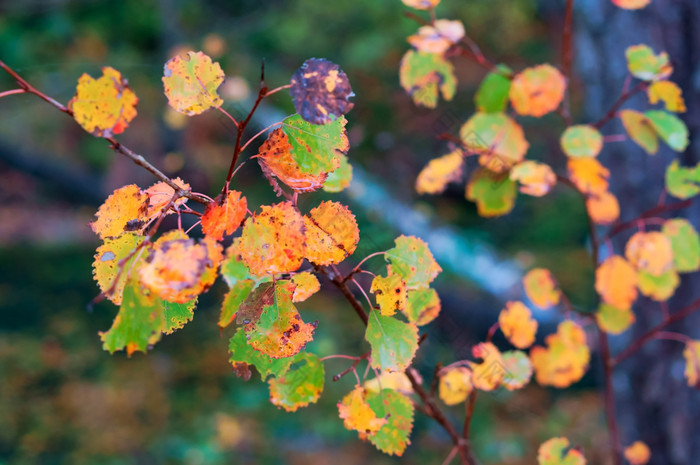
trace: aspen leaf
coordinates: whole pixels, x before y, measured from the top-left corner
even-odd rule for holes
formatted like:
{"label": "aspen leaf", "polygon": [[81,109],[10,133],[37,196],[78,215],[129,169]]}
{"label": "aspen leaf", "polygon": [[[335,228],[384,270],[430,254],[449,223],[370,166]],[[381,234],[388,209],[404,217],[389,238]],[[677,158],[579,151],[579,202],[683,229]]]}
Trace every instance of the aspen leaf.
{"label": "aspen leaf", "polygon": [[589,157],[594,158],[599,154],[603,146],[603,138],[600,132],[592,126],[588,125],[576,125],[568,127],[561,137],[560,142],[562,149],[567,156],[573,158],[582,158]]}
{"label": "aspen leaf", "polygon": [[447,101],[452,100],[456,91],[457,82],[452,64],[439,54],[418,52],[410,50],[402,57],[399,72],[400,84],[412,98],[415,104],[429,108],[436,108],[439,94]]}
{"label": "aspen leaf", "polygon": [[303,217],[305,229],[306,247],[306,259],[318,265],[327,265],[341,262],[355,251],[359,238],[359,230],[354,215],[347,207],[337,202],[324,201]]}
{"label": "aspen leaf", "polygon": [[441,308],[441,303],[437,292],[431,288],[419,289],[409,290],[407,294],[407,300],[404,312],[409,321],[416,323],[419,327],[425,325],[431,322],[439,315]]}
{"label": "aspen leaf", "polygon": [[369,316],[369,320],[366,331],[365,338],[370,344],[372,350],[371,355],[371,366],[382,371],[404,371],[411,363],[418,347],[418,327],[413,323],[407,323],[390,316],[382,316],[377,310],[372,310]]}
{"label": "aspen leaf", "polygon": [[505,373],[502,382],[506,389],[510,391],[520,389],[529,383],[533,373],[532,363],[525,353],[521,351],[507,351],[502,353],[502,360]]}
{"label": "aspen leaf", "polygon": [[687,127],[683,120],[672,114],[659,110],[651,110],[644,113],[661,139],[672,149],[677,152],[684,152],[689,143],[689,132]]}
{"label": "aspen leaf", "polygon": [[316,276],[310,272],[301,272],[294,275],[291,280],[295,287],[292,299],[293,302],[300,302],[304,301],[320,290],[320,284]]}
{"label": "aspen leaf", "polygon": [[[162,181],[154,184],[145,190],[149,200],[147,215],[148,219],[153,219],[159,216],[164,208],[169,204],[175,193],[175,191],[171,186]],[[190,185],[179,178],[173,180],[173,182],[182,189],[186,191],[190,191]],[[176,207],[183,205],[189,200],[185,197],[181,197],[172,204]],[[168,214],[173,212],[171,209],[166,212]]]}
{"label": "aspen leaf", "polygon": [[262,276],[275,273],[286,273],[296,271],[301,265],[306,251],[304,231],[304,221],[301,215],[289,201],[269,206],[261,206],[261,212],[246,219],[244,224],[238,249],[243,262],[254,275]]}
{"label": "aspen leaf", "polygon": [[237,191],[229,191],[225,199],[220,195],[209,204],[201,218],[202,231],[208,236],[217,241],[221,241],[224,235],[231,235],[239,228],[247,213],[247,200]]}
{"label": "aspen leaf", "polygon": [[[367,392],[377,393],[384,389],[389,389],[398,391],[408,395],[413,394],[413,388],[411,383],[407,376],[404,372],[382,372],[377,376],[364,382],[363,386]],[[421,382],[420,375],[416,373],[419,383]]]}
{"label": "aspen leaf", "polygon": [[617,198],[611,192],[603,192],[596,194],[592,194],[586,198],[586,208],[589,215],[594,223],[604,225],[608,225],[613,223],[619,218],[620,208]]}
{"label": "aspen leaf", "polygon": [[348,161],[347,155],[342,154],[338,154],[339,163],[339,167],[328,174],[325,181],[322,186],[324,191],[331,193],[337,193],[346,189],[351,183],[353,175],[353,170],[351,165]]}
{"label": "aspen leaf", "polygon": [[245,302],[257,283],[250,279],[243,279],[232,284],[223,301],[218,324],[219,328],[224,328],[231,324],[236,316],[240,306]]}
{"label": "aspen leaf", "polygon": [[527,296],[533,304],[542,309],[546,309],[559,303],[561,294],[557,284],[549,270],[541,268],[534,268],[525,275],[522,280],[525,292]]}
{"label": "aspen leaf", "polygon": [[387,418],[378,418],[376,414],[365,400],[366,392],[362,386],[356,386],[351,392],[344,397],[337,405],[339,412],[339,416],[342,420],[346,429],[358,431],[362,437],[370,436],[376,433],[383,426],[387,423]]}
{"label": "aspen leaf", "polygon": [[644,8],[651,3],[651,0],[612,0],[613,3],[620,8],[632,10],[640,9]]}
{"label": "aspen leaf", "polygon": [[683,356],[685,360],[685,372],[684,372],[688,385],[697,389],[700,389],[700,340],[694,340],[687,343],[683,352]]}
{"label": "aspen leaf", "polygon": [[340,69],[338,65],[324,59],[313,58],[305,61],[302,65],[294,74],[291,79],[290,93],[297,113],[305,120],[313,124],[322,125],[332,121],[331,117],[339,117],[349,112],[355,105],[348,100],[354,95],[346,74]]}
{"label": "aspen leaf", "polygon": [[88,132],[98,137],[109,137],[122,133],[137,114],[136,106],[139,100],[129,87],[127,80],[122,78],[120,72],[110,67],[103,67],[102,71],[103,75],[96,80],[87,74],[83,74],[79,79],[75,95],[68,104],[68,108],[72,110],[74,119]]}
{"label": "aspen leaf", "polygon": [[556,183],[556,175],[548,164],[527,160],[516,165],[511,169],[509,177],[512,181],[516,181],[520,183],[520,192],[529,195],[539,197],[546,195]]}
{"label": "aspen leaf", "polygon": [[665,178],[666,187],[669,193],[675,197],[682,199],[687,199],[700,193],[700,164],[692,168],[680,166],[679,161],[675,159],[668,167],[666,171]]}
{"label": "aspen leaf", "polygon": [[513,209],[517,194],[516,183],[510,178],[507,173],[496,174],[484,168],[480,168],[474,172],[467,183],[466,192],[466,199],[476,202],[478,214],[483,217],[495,217],[504,215],[508,213]]}
{"label": "aspen leaf", "polygon": [[458,149],[454,151],[430,161],[421,171],[416,181],[416,191],[420,194],[435,194],[442,193],[450,182],[458,181],[462,175],[463,159],[462,150]]}
{"label": "aspen leaf", "polygon": [[646,45],[635,45],[627,48],[625,53],[627,61],[627,67],[632,75],[644,81],[650,81],[666,79],[672,73],[673,69],[666,52],[662,52],[658,55],[655,55],[652,49]]}
{"label": "aspen leaf", "polygon": [[533,319],[531,311],[521,302],[517,301],[509,301],[501,311],[498,320],[500,328],[507,339],[516,347],[522,349],[529,347],[535,342],[535,337],[538,325],[536,320]]}
{"label": "aspen leaf", "polygon": [[219,63],[213,62],[210,57],[200,51],[196,52],[190,51],[185,55],[177,56],[169,60],[164,66],[164,75],[162,79],[165,94],[171,107],[175,110],[189,116],[198,115],[211,108],[220,107],[223,103],[217,92],[225,77]]}
{"label": "aspen leaf", "polygon": [[[142,254],[136,253],[127,260],[127,257],[134,252],[144,238],[132,233],[126,233],[114,239],[106,239],[103,245],[97,248],[93,265],[93,277],[97,282],[102,293],[117,306],[121,304],[124,287],[135,262],[138,261]],[[124,268],[121,272],[119,268]]]}
{"label": "aspen leaf", "polygon": [[677,273],[673,268],[659,275],[654,275],[646,271],[640,270],[638,274],[638,286],[641,293],[646,296],[654,300],[661,302],[668,300],[675,292],[680,283],[680,279]]}
{"label": "aspen leaf", "polygon": [[664,103],[666,110],[673,112],[682,113],[687,111],[680,87],[672,81],[656,81],[651,84],[647,90],[648,97],[651,104],[655,104],[661,101]]}
{"label": "aspen leaf", "polygon": [[515,75],[512,81],[509,94],[510,100],[515,111],[521,115],[539,117],[557,109],[562,101],[566,87],[566,80],[560,71],[548,64],[528,68]]}
{"label": "aspen leaf", "polygon": [[640,441],[635,441],[634,443],[628,446],[624,450],[624,456],[627,461],[632,465],[646,465],[650,459],[651,455],[650,449],[644,442]]}
{"label": "aspen leaf", "polygon": [[407,292],[405,284],[400,275],[393,273],[390,269],[387,277],[377,276],[373,279],[370,292],[374,293],[379,306],[381,315],[386,316],[391,316],[405,308],[407,299]]}
{"label": "aspen leaf", "polygon": [[241,237],[234,239],[226,251],[226,257],[222,263],[220,273],[230,288],[232,287],[238,282],[242,280],[259,280],[261,276],[253,275],[252,274],[243,261],[240,250]]}
{"label": "aspen leaf", "polygon": [[323,364],[319,358],[313,354],[301,352],[294,357],[291,365],[287,371],[268,380],[270,391],[270,399],[272,403],[288,412],[293,412],[318,400],[324,387],[324,379],[325,373]]}
{"label": "aspen leaf", "polygon": [[454,367],[440,374],[440,378],[438,390],[440,399],[447,405],[456,405],[465,401],[473,389],[471,371],[465,367]]}
{"label": "aspen leaf", "polygon": [[700,237],[695,229],[688,220],[681,218],[674,218],[664,222],[662,229],[662,233],[670,240],[673,253],[673,260],[676,271],[681,272],[692,272],[700,269]]}
{"label": "aspen leaf", "polygon": [[586,465],[586,460],[581,452],[576,449],[570,448],[568,439],[563,437],[553,438],[541,444],[538,450],[538,465]]}
{"label": "aspen leaf", "polygon": [[369,441],[378,449],[387,454],[401,456],[410,442],[409,437],[413,426],[414,406],[410,399],[400,392],[387,389],[384,389],[378,393],[368,393],[366,397],[367,402],[378,418],[385,418],[387,422],[375,433],[369,436]]}
{"label": "aspen leaf", "polygon": [[529,146],[521,126],[508,116],[502,113],[476,113],[460,128],[460,137],[464,145],[470,152],[479,154],[479,163],[493,172],[502,173],[523,160]]}
{"label": "aspen leaf", "polygon": [[413,289],[426,288],[442,270],[435,260],[426,243],[417,237],[401,235],[395,239],[395,247],[385,252],[385,259],[391,263],[393,272],[401,276],[409,290]]}
{"label": "aspen leaf", "polygon": [[586,372],[590,358],[590,352],[586,343],[586,336],[584,330],[573,321],[567,320],[559,324],[556,334],[548,335],[545,340],[547,347],[535,346],[530,350],[530,357],[534,369],[537,382],[542,385],[549,385],[561,388],[567,387],[581,379]]}
{"label": "aspen leaf", "polygon": [[599,308],[597,313],[595,314],[597,323],[600,328],[607,333],[617,335],[625,331],[635,322],[636,318],[634,312],[629,308],[618,308],[609,304],[602,303]]}
{"label": "aspen leaf", "polygon": [[505,373],[504,365],[500,351],[492,343],[484,342],[476,345],[472,348],[472,352],[475,358],[483,359],[481,363],[469,362],[472,369],[472,382],[475,388],[485,391],[491,391],[499,387],[504,379]]}
{"label": "aspen leaf", "polygon": [[440,0],[401,0],[405,5],[416,9],[425,10],[433,8],[437,6],[440,2]]}
{"label": "aspen leaf", "polygon": [[[300,115],[296,114],[283,119],[281,130],[287,136],[288,148],[291,158],[303,175],[320,176],[328,173],[340,167],[340,156],[347,153],[349,144],[345,127],[347,122],[344,116],[332,119],[329,123],[321,125],[312,124],[302,119]],[[289,159],[283,158],[277,163],[287,163]],[[287,169],[292,170],[292,166]]]}
{"label": "aspen leaf", "polygon": [[278,376],[286,372],[294,360],[294,357],[280,358],[273,358],[259,351],[255,350],[248,344],[245,332],[243,328],[238,328],[235,334],[230,340],[229,347],[230,361],[235,368],[243,368],[242,372],[245,376],[246,380],[250,378],[250,371],[245,369],[249,365],[254,366],[260,374],[263,381],[270,376]]}
{"label": "aspen leaf", "polygon": [[140,232],[146,224],[148,209],[148,196],[134,184],[125,186],[114,191],[99,208],[96,214],[97,219],[91,223],[91,229],[103,239],[119,237],[126,232]]}
{"label": "aspen leaf", "polygon": [[256,284],[254,288],[249,292],[247,296],[239,306],[236,315],[236,324],[248,324],[257,322],[265,307],[275,304],[276,297],[275,293],[277,285],[272,281],[265,281]]}
{"label": "aspen leaf", "polygon": [[658,137],[655,129],[648,117],[642,113],[632,110],[622,110],[618,113],[627,133],[632,140],[646,151],[650,155],[656,154],[658,150]]}
{"label": "aspen leaf", "polygon": [[509,93],[511,85],[511,80],[512,70],[504,65],[498,65],[497,70],[489,72],[482,82],[475,96],[475,104],[478,111],[485,113],[501,113],[505,111],[509,100]]}
{"label": "aspen leaf", "polygon": [[659,276],[673,268],[673,252],[671,242],[668,237],[661,232],[655,231],[649,232],[639,231],[631,236],[626,245],[625,250],[625,255],[628,261],[640,271],[644,271],[654,276]]}
{"label": "aspen leaf", "polygon": [[572,181],[580,192],[587,194],[596,194],[600,195],[608,190],[608,180],[610,173],[596,158],[573,158],[568,160],[567,167]]}
{"label": "aspen leaf", "polygon": [[595,274],[595,289],[601,297],[603,301],[615,307],[622,309],[629,309],[637,297],[637,285],[638,279],[636,269],[622,257],[618,255],[612,255],[599,265]]}
{"label": "aspen leaf", "polygon": [[183,328],[188,322],[193,320],[194,312],[197,302],[197,297],[188,302],[182,303],[169,302],[164,300],[160,301],[163,307],[165,320],[163,329],[162,330],[163,334],[167,335],[171,334],[177,330]]}
{"label": "aspen leaf", "polygon": [[465,33],[464,27],[462,21],[441,19],[435,21],[430,25],[421,26],[416,34],[411,35],[407,39],[408,43],[410,44],[420,52],[437,54],[440,55],[445,53],[452,45],[457,43],[464,37]]}

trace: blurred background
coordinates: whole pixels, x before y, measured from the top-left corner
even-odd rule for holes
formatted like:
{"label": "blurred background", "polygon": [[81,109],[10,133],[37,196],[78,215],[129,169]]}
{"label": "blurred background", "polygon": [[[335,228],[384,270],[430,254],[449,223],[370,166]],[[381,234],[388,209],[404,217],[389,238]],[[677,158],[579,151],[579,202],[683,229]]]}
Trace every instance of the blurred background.
{"label": "blurred background", "polygon": [[[348,191],[333,197],[349,205],[358,218],[362,235],[356,258],[388,248],[399,233],[426,238],[445,271],[435,284],[444,304],[440,318],[430,326],[416,364],[428,380],[436,363],[466,358],[472,345],[482,340],[507,298],[521,299],[520,276],[533,265],[550,268],[577,308],[595,311],[585,214],[579,198],[560,188],[541,200],[520,196],[515,210],[504,218],[484,220],[464,197],[463,184],[452,186],[444,196],[419,197],[412,186],[426,162],[448,150],[435,136],[457,130],[474,111],[473,95],[485,72],[467,60],[455,62],[460,85],[455,99],[432,112],[416,108],[398,85],[398,64],[408,45],[404,39],[417,29],[400,0],[337,2],[310,0],[264,1],[126,0],[111,3],[94,0],[0,0],[0,58],[38,88],[64,103],[73,96],[77,79],[84,71],[97,77],[103,65],[119,69],[139,98],[139,114],[119,140],[173,176],[182,176],[195,190],[213,195],[224,181],[236,135],[229,122],[215,111],[190,119],[169,110],[161,85],[162,65],[179,51],[202,50],[220,62],[228,78],[220,91],[230,113],[244,116],[256,93],[263,58],[268,86],[284,85],[305,59],[321,56],[341,65],[357,94],[348,124],[355,178]],[[87,224],[111,190],[133,182],[147,188],[155,179],[86,133],[69,118],[34,97],[21,95],[0,99],[0,464],[280,464],[441,463],[452,446],[441,429],[418,414],[410,446],[402,459],[385,456],[344,428],[334,405],[355,383],[349,376],[334,384],[329,377],[348,366],[341,361],[326,362],[326,388],[321,402],[291,414],[269,404],[267,386],[255,376],[247,383],[235,377],[227,360],[228,330],[220,335],[216,323],[225,285],[217,283],[200,301],[194,322],[158,343],[147,356],[104,353],[96,332],[108,329],[117,309],[103,302],[89,312],[86,305],[99,292],[90,274],[94,251],[99,243]],[[643,12],[623,12],[606,0],[576,1],[574,113],[579,121],[596,121],[618,96],[625,77],[624,48],[640,42],[670,52],[689,110],[683,117],[691,131],[691,147],[680,158],[686,164],[700,161],[697,133],[700,126],[700,4],[695,0],[657,0]],[[498,392],[480,396],[472,428],[475,453],[485,464],[534,464],[538,444],[552,436],[564,436],[583,448],[590,463],[607,463],[607,440],[598,392],[600,369],[595,352],[588,375],[572,388],[560,392],[533,385],[517,393]],[[700,401],[684,384],[681,345],[658,341],[621,367],[614,381],[625,443],[644,439],[654,452],[653,464],[690,464],[700,456]],[[438,16],[464,21],[467,32],[491,59],[518,69],[531,64],[559,61],[564,0],[442,0]],[[672,156],[664,151],[652,159],[630,143],[607,145],[600,159],[613,173],[613,191],[621,198],[623,221],[654,205],[663,187],[662,173]],[[343,300],[331,288],[300,305],[305,319],[320,321],[311,350],[320,354],[365,352],[361,328]],[[523,122],[530,145],[528,156],[561,167],[557,141],[564,123],[553,116]],[[234,178],[235,188],[246,192],[251,209],[276,199],[255,163],[247,163]],[[294,112],[287,93],[267,99],[253,122],[251,133]],[[639,322],[626,334],[612,339],[615,350],[659,320],[660,308],[643,299],[636,308]],[[687,280],[670,304],[673,310],[697,296],[698,280]],[[540,312],[540,342],[559,322],[554,312]],[[303,195],[302,209],[313,207],[327,195]],[[698,322],[688,319],[683,331],[699,337]],[[0,74],[0,91],[15,88],[10,77]],[[446,409],[452,421],[461,422],[462,408]],[[681,212],[698,226],[697,207]],[[622,133],[620,125],[606,125],[605,134]]]}

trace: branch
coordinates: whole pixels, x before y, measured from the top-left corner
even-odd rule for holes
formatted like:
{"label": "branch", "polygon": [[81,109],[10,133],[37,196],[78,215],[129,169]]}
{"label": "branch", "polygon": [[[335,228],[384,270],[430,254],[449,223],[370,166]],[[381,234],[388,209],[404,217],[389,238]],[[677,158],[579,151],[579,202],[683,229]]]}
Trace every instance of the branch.
{"label": "branch", "polygon": [[567,90],[562,110],[564,118],[569,125],[571,124],[570,107],[570,89],[572,74],[572,34],[573,10],[574,0],[566,0],[566,6],[565,19],[563,31],[562,64],[563,72],[567,82]]}
{"label": "branch", "polygon": [[676,210],[684,209],[690,206],[694,199],[688,199],[670,204],[657,206],[645,211],[635,218],[626,222],[615,224],[607,234],[606,238],[609,239],[626,229],[636,227],[640,219],[655,217],[661,214]]}
{"label": "branch", "polygon": [[615,408],[614,389],[612,383],[613,360],[611,358],[607,334],[602,329],[599,333],[599,346],[603,363],[604,383],[604,404],[610,445],[613,456],[613,461],[615,465],[622,465],[621,447],[619,431],[617,423]]}
{"label": "branch", "polygon": [[618,111],[623,104],[633,96],[638,93],[647,89],[648,84],[645,82],[641,82],[631,89],[623,91],[623,92],[607,113],[599,120],[595,123],[592,126],[598,129],[602,128],[605,124],[615,117]]}

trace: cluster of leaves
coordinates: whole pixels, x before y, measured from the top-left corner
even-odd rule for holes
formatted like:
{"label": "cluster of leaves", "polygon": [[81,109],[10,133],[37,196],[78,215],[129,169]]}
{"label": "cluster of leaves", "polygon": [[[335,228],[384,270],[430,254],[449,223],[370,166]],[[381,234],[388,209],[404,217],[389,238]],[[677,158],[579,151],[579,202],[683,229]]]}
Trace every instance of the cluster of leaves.
{"label": "cluster of leaves", "polygon": [[[673,114],[687,111],[679,86],[668,79],[674,69],[665,51],[657,55],[646,45],[631,46],[625,52],[630,75],[620,101],[608,117],[591,124],[572,124],[567,101],[567,76],[552,64],[541,64],[515,72],[505,65],[491,65],[465,34],[464,25],[456,20],[436,19],[435,10],[438,1],[403,1],[410,7],[430,10],[432,18],[407,40],[413,48],[405,53],[400,68],[400,83],[417,105],[435,109],[440,91],[444,100],[452,100],[458,84],[450,58],[468,55],[489,70],[475,96],[476,113],[461,126],[458,137],[440,137],[450,141],[450,152],[430,161],[416,179],[416,191],[421,194],[442,194],[448,184],[462,180],[466,156],[477,156],[479,167],[466,181],[466,198],[475,202],[480,216],[493,217],[507,214],[514,208],[517,192],[537,197],[547,195],[558,182],[577,190],[584,199],[589,219],[596,225],[612,225],[606,239],[628,228],[640,228],[628,239],[624,257],[612,252],[597,266],[595,288],[602,300],[594,319],[602,332],[619,335],[635,322],[633,304],[639,293],[659,302],[668,301],[680,283],[679,274],[700,270],[700,237],[691,223],[684,219],[645,218],[621,224],[619,200],[609,191],[609,171],[598,159],[607,139],[599,130],[613,117],[619,117],[629,138],[651,155],[657,153],[660,139],[676,152],[683,152],[688,145],[688,131],[683,121]],[[473,347],[474,356],[483,360],[480,364],[470,361],[457,361],[440,371],[440,396],[447,405],[464,404],[473,389],[491,390],[501,386],[511,391],[527,384],[533,372],[538,384],[563,388],[580,380],[587,370],[590,354],[584,324],[589,321],[586,311],[579,316],[548,270],[535,267],[522,280],[529,302],[542,309],[560,305],[567,316],[555,333],[545,337],[546,347],[531,347],[529,356],[520,350],[501,352],[488,340]],[[567,125],[559,140],[566,170],[559,172],[544,162],[527,159],[529,144],[515,116],[539,118],[553,112],[560,114]],[[522,301],[510,301],[501,312],[494,329],[500,328],[508,341],[518,349],[526,349],[534,343],[538,323]],[[666,172],[666,191],[684,200],[700,193],[700,167],[684,168],[675,160]],[[572,450],[564,456],[569,441],[561,437],[544,443],[538,457],[540,464],[585,464],[580,451]],[[689,386],[700,386],[700,342],[680,335],[685,341],[686,376]],[[644,112],[619,108],[631,95],[645,90],[650,105],[662,104],[664,109],[650,109]],[[626,449],[625,456],[631,464],[645,464],[650,455],[647,446],[638,442]],[[650,0],[612,0],[617,6],[627,9],[644,8]],[[631,79],[639,80],[635,87],[630,87]],[[664,205],[660,203],[657,211],[663,212]]]}

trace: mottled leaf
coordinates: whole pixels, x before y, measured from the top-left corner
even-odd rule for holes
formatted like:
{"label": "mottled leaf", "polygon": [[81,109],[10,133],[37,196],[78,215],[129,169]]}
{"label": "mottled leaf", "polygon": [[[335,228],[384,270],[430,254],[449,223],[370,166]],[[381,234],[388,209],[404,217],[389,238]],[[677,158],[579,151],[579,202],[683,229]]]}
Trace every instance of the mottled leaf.
{"label": "mottled leaf", "polygon": [[353,170],[351,165],[348,161],[347,155],[339,154],[338,158],[340,159],[339,167],[328,174],[323,186],[323,190],[330,193],[337,193],[346,189],[351,183],[353,175]]}
{"label": "mottled leaf", "polygon": [[323,364],[319,358],[313,354],[301,352],[294,357],[292,364],[287,371],[268,380],[270,391],[270,399],[273,404],[289,412],[293,412],[318,400],[323,390],[325,373]]}
{"label": "mottled leaf", "polygon": [[390,269],[387,277],[375,276],[372,282],[370,292],[375,294],[375,297],[379,306],[380,312],[383,316],[391,316],[405,308],[407,299],[407,291],[406,286],[400,275],[393,273]]}
{"label": "mottled leaf", "polygon": [[217,241],[221,241],[224,235],[231,235],[239,228],[247,213],[247,200],[237,191],[229,191],[225,199],[220,195],[209,204],[201,218],[202,231],[208,236]]}
{"label": "mottled leaf", "polygon": [[485,168],[480,168],[474,172],[467,183],[466,192],[466,199],[476,202],[478,214],[484,217],[495,217],[504,215],[510,212],[514,207],[517,194],[517,187],[515,181],[508,177],[508,173],[496,174]]}
{"label": "mottled leaf", "polygon": [[598,325],[604,332],[611,334],[619,334],[627,330],[636,320],[634,312],[629,308],[618,308],[609,304],[601,303],[597,313],[595,314]]}
{"label": "mottled leaf", "polygon": [[631,236],[626,245],[625,250],[625,256],[629,262],[639,270],[644,271],[655,276],[659,276],[673,268],[673,252],[671,242],[669,238],[661,232],[655,231],[648,232],[640,231]]}
{"label": "mottled leaf", "polygon": [[516,112],[522,115],[540,117],[557,109],[563,99],[566,86],[566,79],[560,71],[548,64],[528,68],[515,75],[511,85],[509,95],[511,103]]}
{"label": "mottled leaf", "polygon": [[354,95],[346,74],[340,69],[338,65],[324,59],[313,58],[305,61],[292,77],[290,91],[296,111],[304,120],[317,125],[325,124],[331,121],[331,117],[339,117],[349,112],[355,105],[348,100]]}
{"label": "mottled leaf", "polygon": [[525,275],[522,280],[525,292],[532,303],[542,309],[546,309],[559,303],[561,294],[557,284],[549,270],[541,268],[534,268]]}
{"label": "mottled leaf", "polygon": [[546,195],[552,189],[556,183],[556,175],[548,164],[527,160],[514,166],[511,170],[509,176],[511,181],[516,181],[520,183],[520,192],[529,195],[539,197]]}
{"label": "mottled leaf", "polygon": [[502,113],[476,113],[460,128],[460,137],[464,145],[470,152],[479,154],[479,163],[493,172],[500,173],[508,170],[513,166],[522,161],[530,145],[526,140],[521,126],[508,116]]}
{"label": "mottled leaf", "polygon": [[542,385],[547,385],[564,388],[581,379],[587,370],[590,357],[590,352],[586,342],[586,336],[584,330],[573,321],[567,320],[558,325],[557,333],[548,335],[545,340],[547,347],[535,346],[530,350],[530,357],[534,369],[537,382]]}
{"label": "mottled leaf", "polygon": [[106,239],[103,245],[97,248],[93,265],[93,275],[99,286],[102,293],[116,305],[120,305],[125,284],[133,268],[134,263],[143,256],[144,250],[134,252],[144,238],[132,233],[126,233],[114,239]]}
{"label": "mottled leaf", "polygon": [[472,349],[473,356],[483,360],[479,363],[470,363],[472,370],[472,382],[475,388],[485,391],[493,391],[501,385],[505,375],[505,369],[501,353],[494,344],[488,342],[476,344]]}
{"label": "mottled leaf", "polygon": [[420,326],[426,325],[435,319],[439,315],[441,308],[441,303],[437,292],[431,288],[417,289],[408,291],[406,305],[404,309],[404,313],[409,321],[413,322]]}
{"label": "mottled leaf", "polygon": [[505,373],[502,382],[506,389],[510,391],[520,389],[527,385],[531,379],[533,372],[532,363],[525,353],[521,351],[507,351],[502,353],[502,360]]}
{"label": "mottled leaf", "polygon": [[300,302],[304,301],[320,290],[320,284],[316,276],[310,272],[300,272],[302,273],[297,273],[292,277],[291,281],[295,286],[292,301],[295,302]]}
{"label": "mottled leaf", "polygon": [[523,349],[532,345],[535,341],[535,337],[538,325],[536,320],[532,318],[532,312],[522,302],[516,301],[509,301],[501,311],[498,320],[500,329],[511,344],[518,348]]}
{"label": "mottled leaf", "polygon": [[663,302],[672,297],[680,283],[680,278],[675,270],[671,269],[659,275],[654,275],[646,271],[639,271],[638,276],[638,286],[641,293],[646,296],[656,301]]}
{"label": "mottled leaf", "polygon": [[387,454],[401,456],[410,442],[409,437],[413,426],[414,406],[410,399],[400,392],[386,389],[376,393],[368,393],[366,397],[367,402],[378,418],[384,418],[388,421],[375,433],[369,437],[369,441],[378,449]]}
{"label": "mottled leaf", "polygon": [[146,223],[148,210],[148,197],[137,185],[133,184],[125,186],[114,191],[99,208],[96,214],[97,219],[91,223],[91,228],[101,239],[112,238],[116,238],[126,232],[141,232]]}
{"label": "mottled leaf", "polygon": [[694,167],[681,167],[678,160],[674,160],[668,167],[666,171],[665,178],[666,187],[669,193],[675,197],[682,199],[687,199],[700,193],[700,164]]}
{"label": "mottled leaf", "polygon": [[[347,153],[349,144],[345,128],[347,121],[343,115],[326,124],[320,125],[312,124],[302,119],[300,115],[296,114],[285,119],[282,123],[281,131],[287,136],[288,147],[280,147],[289,150],[291,158],[303,175],[321,176],[335,170],[340,167],[340,156]],[[278,163],[288,163],[287,159],[283,158]]]}
{"label": "mottled leaf", "polygon": [[550,439],[542,444],[539,448],[538,453],[538,465],[586,465],[586,460],[581,452],[576,449],[570,448],[568,439],[563,437]]}
{"label": "mottled leaf", "polygon": [[212,62],[211,58],[202,52],[189,51],[186,55],[177,56],[169,60],[164,66],[164,75],[162,79],[164,87],[164,92],[171,107],[175,110],[189,116],[198,115],[213,107],[220,107],[223,103],[217,92],[225,77],[220,65],[216,62]]}
{"label": "mottled leaf", "polygon": [[418,52],[413,50],[408,50],[401,61],[399,73],[401,86],[411,95],[415,104],[429,108],[436,108],[439,94],[447,101],[452,100],[456,91],[457,82],[452,64],[439,54]]}
{"label": "mottled leaf", "polygon": [[651,104],[655,104],[661,101],[664,103],[666,110],[674,112],[682,113],[687,111],[680,87],[672,81],[656,81],[651,84],[647,90],[648,97]]}
{"label": "mottled leaf", "polygon": [[458,43],[465,35],[464,25],[458,20],[451,20],[442,19],[435,20],[432,24],[421,26],[416,34],[411,35],[407,39],[408,43],[410,44],[420,52],[442,55],[454,44]]}
{"label": "mottled leaf", "polygon": [[306,259],[318,265],[328,265],[341,262],[355,251],[359,238],[359,230],[354,216],[349,208],[337,202],[324,201],[303,217],[305,229],[306,247]]}
{"label": "mottled leaf", "polygon": [[629,46],[626,50],[627,66],[632,75],[642,80],[646,81],[661,80],[667,78],[672,73],[673,69],[666,52],[662,52],[658,55],[655,55],[652,49],[646,45]]}
{"label": "mottled leaf", "polygon": [[392,271],[396,273],[402,277],[408,289],[426,288],[442,270],[435,260],[426,243],[422,240],[413,236],[406,236],[402,235],[395,239],[395,247],[385,252],[385,258],[392,264]]}
{"label": "mottled leaf", "polygon": [[440,375],[438,393],[441,400],[447,405],[456,405],[465,401],[473,389],[471,370],[465,367],[457,366],[444,371]]}
{"label": "mottled leaf", "polygon": [[378,418],[376,414],[365,400],[366,392],[362,386],[357,386],[337,404],[339,412],[339,416],[343,421],[346,429],[358,431],[361,436],[370,436],[376,433],[383,426],[387,423],[387,418]]}
{"label": "mottled leaf", "polygon": [[603,145],[603,138],[600,132],[592,126],[588,125],[576,125],[568,127],[561,137],[560,142],[562,149],[567,156],[574,158],[596,157],[602,149]]}
{"label": "mottled leaf", "polygon": [[278,358],[273,358],[259,351],[255,350],[248,344],[246,334],[243,328],[238,328],[235,334],[230,340],[229,347],[230,361],[235,367],[240,364],[254,366],[260,374],[263,381],[270,376],[279,376],[285,373],[294,360],[294,357]]}

